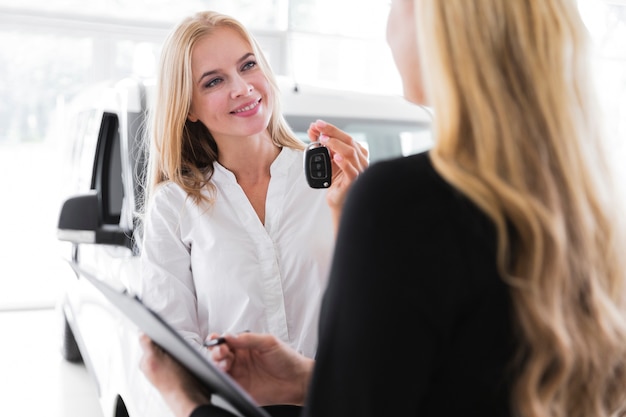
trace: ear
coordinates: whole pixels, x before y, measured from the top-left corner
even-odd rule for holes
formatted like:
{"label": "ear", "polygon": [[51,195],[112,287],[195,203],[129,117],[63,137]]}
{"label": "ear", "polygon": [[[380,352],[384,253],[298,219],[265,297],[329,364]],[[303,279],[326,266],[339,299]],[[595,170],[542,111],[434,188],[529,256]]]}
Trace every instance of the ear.
{"label": "ear", "polygon": [[190,111],[188,114],[187,119],[192,122],[194,123],[198,121],[198,118]]}

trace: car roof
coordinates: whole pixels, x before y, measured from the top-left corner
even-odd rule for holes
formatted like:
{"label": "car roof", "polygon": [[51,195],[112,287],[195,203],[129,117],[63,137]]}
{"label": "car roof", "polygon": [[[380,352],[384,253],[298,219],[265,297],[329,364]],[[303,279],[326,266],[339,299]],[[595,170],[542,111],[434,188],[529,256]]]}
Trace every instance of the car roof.
{"label": "car roof", "polygon": [[395,121],[416,122],[420,124],[430,124],[431,119],[428,110],[409,102],[399,95],[360,92],[327,87],[317,86],[310,84],[301,84],[287,78],[279,78],[279,85],[282,95],[282,109],[285,114],[298,116],[299,115],[305,116],[316,115],[321,118],[330,117],[362,119],[377,119]]}

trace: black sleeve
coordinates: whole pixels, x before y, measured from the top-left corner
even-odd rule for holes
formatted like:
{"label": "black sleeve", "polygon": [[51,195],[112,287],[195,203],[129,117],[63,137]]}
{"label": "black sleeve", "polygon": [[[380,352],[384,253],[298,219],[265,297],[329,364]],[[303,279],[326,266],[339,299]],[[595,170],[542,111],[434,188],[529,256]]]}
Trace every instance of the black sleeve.
{"label": "black sleeve", "polygon": [[[288,405],[274,405],[272,406],[266,406],[262,407],[269,415],[271,417],[299,417],[303,407]],[[189,417],[237,417],[237,416],[228,411],[210,404],[202,405],[195,409]]]}

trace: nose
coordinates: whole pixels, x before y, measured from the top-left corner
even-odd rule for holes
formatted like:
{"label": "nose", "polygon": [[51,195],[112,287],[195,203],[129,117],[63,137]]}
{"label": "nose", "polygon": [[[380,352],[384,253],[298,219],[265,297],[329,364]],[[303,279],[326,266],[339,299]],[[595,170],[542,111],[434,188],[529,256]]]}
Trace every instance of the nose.
{"label": "nose", "polygon": [[249,94],[253,91],[253,86],[240,76],[237,76],[233,81],[231,96],[234,98],[242,96],[245,96]]}

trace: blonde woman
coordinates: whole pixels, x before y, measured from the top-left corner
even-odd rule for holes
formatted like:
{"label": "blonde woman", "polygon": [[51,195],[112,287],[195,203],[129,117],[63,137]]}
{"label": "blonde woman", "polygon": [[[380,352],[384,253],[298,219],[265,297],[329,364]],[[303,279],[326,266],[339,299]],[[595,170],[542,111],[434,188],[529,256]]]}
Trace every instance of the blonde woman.
{"label": "blonde woman", "polygon": [[182,21],[166,40],[162,50],[154,109],[151,115],[148,183],[141,260],[141,279],[137,290],[142,299],[202,352],[209,354],[204,345],[210,334],[241,331],[269,332],[306,356],[313,358],[317,344],[317,323],[321,295],[325,287],[334,243],[336,219],[347,187],[367,163],[367,152],[349,136],[324,121],[313,121],[308,133],[312,140],[324,141],[334,158],[332,187],[327,190],[316,190],[308,186],[303,173],[303,142],[296,137],[282,116],[277,85],[273,74],[257,43],[250,33],[236,19],[214,12],[201,12]]}
{"label": "blonde woman", "polygon": [[[213,357],[263,405],[278,401],[305,405],[305,416],[438,416],[605,417],[626,415],[626,231],[621,202],[599,128],[593,89],[588,68],[587,35],[574,0],[392,0],[387,36],[408,100],[434,108],[436,145],[430,152],[371,165],[355,182],[344,207],[320,321],[320,343],[315,362],[295,353],[271,335],[246,334],[226,337],[227,344],[213,349]],[[145,354],[142,368],[164,395],[183,390],[162,384],[162,376],[181,371],[143,339]],[[169,403],[188,406],[178,415],[211,416],[211,407],[189,394],[185,401]]]}

